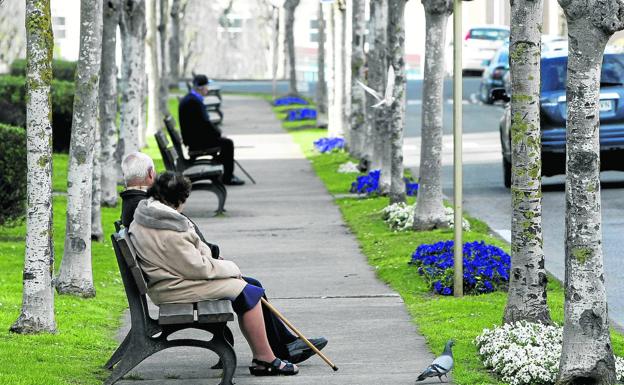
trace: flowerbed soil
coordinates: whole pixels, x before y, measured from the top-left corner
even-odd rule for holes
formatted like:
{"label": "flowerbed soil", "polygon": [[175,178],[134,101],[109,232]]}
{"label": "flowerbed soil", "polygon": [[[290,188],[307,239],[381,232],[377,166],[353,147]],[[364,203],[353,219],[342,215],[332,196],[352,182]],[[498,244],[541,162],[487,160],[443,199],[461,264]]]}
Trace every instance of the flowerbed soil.
{"label": "flowerbed soil", "polygon": [[[499,291],[487,294],[458,298],[433,295],[428,284],[418,273],[416,268],[408,265],[412,254],[419,245],[454,239],[452,230],[438,230],[423,232],[396,232],[391,230],[381,217],[380,212],[389,203],[386,197],[361,198],[338,198],[334,201],[339,207],[346,222],[359,241],[362,251],[376,270],[379,278],[388,284],[401,295],[419,332],[424,336],[432,352],[439,354],[448,339],[454,339],[455,368],[452,375],[454,383],[461,385],[504,384],[485,368],[478,355],[474,340],[485,329],[501,323],[506,300],[506,293]],[[352,175],[337,173],[340,165],[352,159],[344,152],[320,154],[313,149],[313,141],[328,134],[320,128],[291,132],[295,141],[299,144],[330,193],[341,197],[348,192],[352,181]],[[464,242],[483,241],[501,248],[509,253],[509,244],[491,235],[487,225],[475,218],[467,217],[472,231],[464,233]],[[563,291],[560,283],[551,278],[548,285],[548,302],[553,320],[559,324],[563,323]],[[624,352],[624,337],[612,331],[612,341],[615,354],[621,356]],[[413,205],[414,199],[409,198],[408,203]]]}

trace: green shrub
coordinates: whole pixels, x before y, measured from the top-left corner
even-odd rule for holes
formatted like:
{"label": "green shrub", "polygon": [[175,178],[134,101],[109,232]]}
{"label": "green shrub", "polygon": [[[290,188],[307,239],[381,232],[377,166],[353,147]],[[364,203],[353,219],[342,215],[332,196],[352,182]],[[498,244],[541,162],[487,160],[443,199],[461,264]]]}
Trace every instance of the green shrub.
{"label": "green shrub", "polygon": [[[73,61],[60,60],[56,59],[52,61],[53,79],[68,81],[74,81],[76,69],[77,62]],[[17,59],[11,64],[10,75],[22,77],[26,76],[27,60],[25,59]]]}
{"label": "green shrub", "polygon": [[26,178],[27,170],[26,133],[23,128],[0,124],[0,225],[10,222],[21,217],[25,214],[26,196]]}
{"label": "green shrub", "polygon": [[[51,87],[53,139],[53,150],[56,152],[66,152],[69,148],[72,119],[74,90],[74,83],[65,81],[53,80]],[[0,123],[16,126],[25,127],[26,121],[25,78],[12,76],[0,76]]]}

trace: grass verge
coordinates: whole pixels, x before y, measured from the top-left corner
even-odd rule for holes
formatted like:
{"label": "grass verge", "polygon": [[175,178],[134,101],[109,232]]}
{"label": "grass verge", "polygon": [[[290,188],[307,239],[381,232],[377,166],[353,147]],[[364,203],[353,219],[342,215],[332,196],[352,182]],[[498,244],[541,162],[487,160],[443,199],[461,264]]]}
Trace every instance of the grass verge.
{"label": "grass verge", "polygon": [[[379,197],[360,199],[345,196],[355,176],[337,173],[338,166],[350,159],[344,151],[321,155],[313,149],[312,141],[327,135],[325,129],[291,130],[286,127],[300,146],[330,193],[336,196],[335,201],[339,207],[346,222],[359,241],[362,250],[380,278],[400,294],[420,334],[424,336],[432,352],[439,354],[448,338],[457,341],[454,350],[456,365],[453,371],[453,381],[460,385],[478,385],[503,384],[489,371],[483,367],[473,343],[474,339],[484,329],[501,323],[507,296],[504,292],[458,298],[434,295],[415,269],[407,264],[414,250],[421,244],[453,239],[453,232],[449,230],[438,230],[423,232],[392,232],[378,214],[388,203],[387,198]],[[491,234],[487,225],[479,219],[468,217],[472,230],[463,234],[465,242],[482,240],[500,247],[509,252],[509,245]],[[552,318],[559,324],[563,324],[563,307],[564,299],[563,288],[559,282],[551,278],[548,287],[548,302]],[[624,337],[613,330],[612,340],[615,353],[620,356],[624,354]]]}

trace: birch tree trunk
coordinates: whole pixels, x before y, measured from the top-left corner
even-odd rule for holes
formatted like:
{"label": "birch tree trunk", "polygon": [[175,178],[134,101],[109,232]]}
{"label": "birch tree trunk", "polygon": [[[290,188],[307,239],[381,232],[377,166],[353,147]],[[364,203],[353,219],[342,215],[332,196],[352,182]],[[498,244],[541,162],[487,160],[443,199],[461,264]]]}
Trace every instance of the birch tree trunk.
{"label": "birch tree trunk", "polygon": [[604,50],[610,36],[615,32],[624,28],[624,10],[620,0],[592,0],[582,1],[558,0],[565,13],[568,24],[569,46],[567,75],[566,196],[565,293],[563,345],[558,384],[612,384],[616,382],[614,358],[611,345],[603,266],[601,220],[599,117],[600,76]]}
{"label": "birch tree trunk", "polygon": [[406,202],[403,161],[403,133],[405,122],[405,96],[406,88],[405,65],[404,57],[405,51],[404,43],[405,39],[404,12],[406,0],[388,0],[389,9],[388,16],[388,32],[389,60],[390,64],[394,69],[395,74],[392,105],[388,106],[391,155],[391,183],[389,195],[390,203]]}
{"label": "birch tree trunk", "polygon": [[328,83],[328,137],[338,137],[340,133],[338,128],[338,124],[336,121],[336,111],[337,107],[336,98],[336,79],[335,56],[335,31],[336,27],[335,22],[335,9],[333,4],[324,4],[325,12],[327,15],[327,36],[326,54],[328,65],[326,66]]}
{"label": "birch tree trunk", "polygon": [[122,41],[122,72],[120,88],[121,92],[120,130],[119,148],[120,158],[122,159],[128,154],[139,150],[139,141],[142,105],[143,104],[142,85],[144,74],[144,69],[143,65],[144,39],[146,31],[145,20],[145,0],[126,0],[122,4],[120,28]]}
{"label": "birch tree trunk", "polygon": [[171,21],[171,34],[169,38],[169,77],[170,81],[177,84],[180,79],[180,37],[180,22],[181,0],[172,0],[170,13]]}
{"label": "birch tree trunk", "polygon": [[272,93],[273,99],[277,99],[277,79],[279,64],[279,49],[280,19],[279,15],[280,13],[278,7],[273,7],[272,10],[273,23],[272,40],[272,59],[271,63],[272,85]]}
{"label": "birch tree trunk", "polygon": [[544,259],[542,229],[541,158],[540,109],[540,61],[543,0],[515,0],[511,5],[511,19],[515,21],[511,26],[510,54],[512,98],[511,104],[512,126],[512,217],[511,230],[512,234],[511,247],[512,262],[508,295],[503,322],[508,323],[524,320],[537,323],[550,324],[551,320],[547,303],[547,278]]}
{"label": "birch tree trunk", "polygon": [[94,136],[97,125],[98,97],[101,62],[102,14],[102,0],[81,0],[80,54],[76,71],[76,93],[74,102],[68,173],[67,210],[66,232],[63,257],[58,276],[55,282],[58,293],[92,297],[96,295],[93,283],[91,252],[91,218]]}
{"label": "birch tree trunk", "polygon": [[168,107],[169,85],[168,74],[169,76],[168,65],[167,28],[169,7],[168,0],[160,0],[159,9],[160,14],[158,27],[160,52],[159,61],[159,76],[158,107],[160,114],[158,121],[161,122],[160,117],[163,117],[169,114]]}
{"label": "birch tree trunk", "polygon": [[157,0],[147,0],[147,13],[146,11],[147,27],[146,44],[147,62],[149,69],[147,73],[147,131],[143,141],[145,145],[147,135],[153,134],[158,130],[159,122],[161,122],[161,116],[159,108],[160,96],[160,84],[158,63],[157,24]]}
{"label": "birch tree trunk", "polygon": [[344,0],[339,0],[338,4],[340,12],[341,37],[340,38],[342,43],[340,47],[341,63],[341,77],[342,99],[341,104],[342,108],[341,117],[341,124],[343,128],[343,136],[348,147],[350,146],[351,140],[350,136],[351,132],[350,125],[351,80],[351,68],[350,64],[351,48],[351,3]]}
{"label": "birch tree trunk", "polygon": [[442,176],[443,98],[444,62],[444,50],[445,36],[448,18],[452,12],[453,0],[422,0],[426,19],[426,38],[422,106],[421,147],[419,174],[419,188],[415,210],[414,230],[427,230],[449,226],[444,210],[441,180]]}
{"label": "birch tree trunk", "polygon": [[102,63],[100,83],[100,96],[99,100],[101,153],[100,159],[101,167],[101,204],[106,207],[116,207],[118,196],[116,188],[120,173],[121,156],[116,157],[117,151],[118,131],[116,122],[118,109],[116,47],[116,33],[120,18],[120,0],[109,0],[104,3],[103,14],[102,53]]}
{"label": "birch tree trunk", "polygon": [[333,24],[332,53],[333,68],[332,72],[333,76],[332,88],[333,96],[333,114],[329,122],[328,133],[330,137],[343,137],[345,133],[343,116],[344,112],[344,73],[343,68],[344,58],[343,21],[342,13],[338,3],[332,3]]}
{"label": "birch tree trunk", "polygon": [[11,332],[22,333],[56,332],[54,312],[54,294],[52,288],[52,273],[54,265],[54,253],[52,235],[52,133],[50,87],[52,69],[53,35],[49,0],[27,0],[25,18],[27,45],[27,103],[26,107],[27,143],[27,231],[25,249],[25,261],[23,275],[23,295],[21,312],[18,318],[10,328]]}
{"label": "birch tree trunk", "polygon": [[359,81],[366,84],[365,75],[365,55],[364,48],[366,27],[365,12],[365,0],[353,0],[352,5],[352,28],[351,77],[350,88],[351,86],[350,128],[351,132],[350,137],[351,142],[349,148],[351,155],[355,157],[368,159],[365,141],[366,119],[366,98],[365,91],[356,83]]}
{"label": "birch tree trunk", "polygon": [[[102,224],[101,211],[101,164],[100,160],[101,148],[101,134],[100,125],[96,118],[95,130],[94,131],[93,169],[91,207],[91,240],[94,240],[98,242],[102,241],[104,236]],[[99,112],[95,115],[98,116]]]}
{"label": "birch tree trunk", "polygon": [[319,2],[318,15],[318,74],[316,88],[316,100],[319,126],[326,125],[327,123],[327,105],[328,101],[327,88],[327,84],[325,76],[325,42],[326,38],[325,27],[325,20],[322,3]]}
{"label": "birch tree trunk", "polygon": [[301,0],[285,0],[284,7],[286,11],[285,22],[285,44],[287,48],[288,56],[288,63],[290,75],[289,82],[289,93],[294,95],[298,93],[297,88],[296,63],[294,37],[294,33],[295,11]]}

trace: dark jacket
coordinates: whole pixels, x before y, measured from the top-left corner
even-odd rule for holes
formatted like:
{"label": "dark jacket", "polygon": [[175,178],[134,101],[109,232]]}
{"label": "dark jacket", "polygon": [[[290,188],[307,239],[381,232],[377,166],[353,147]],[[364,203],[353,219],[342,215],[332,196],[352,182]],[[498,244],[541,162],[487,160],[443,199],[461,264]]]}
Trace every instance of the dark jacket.
{"label": "dark jacket", "polygon": [[[124,227],[128,228],[133,220],[136,209],[140,201],[149,198],[146,191],[135,189],[129,189],[120,193],[122,200],[122,204],[121,221]],[[191,219],[187,217],[194,227],[197,234],[202,242],[208,245],[214,258],[218,258],[220,254],[220,250],[218,245],[207,242],[199,228]]]}
{"label": "dark jacket", "polygon": [[179,102],[179,118],[182,137],[184,143],[188,146],[190,151],[197,150],[202,150],[209,147],[214,147],[218,145],[216,142],[221,136],[221,130],[211,123],[210,118],[202,101],[195,95],[189,93]]}

